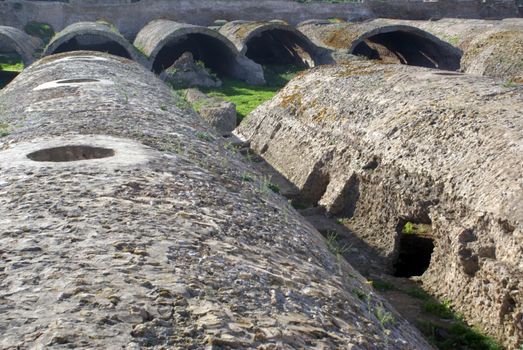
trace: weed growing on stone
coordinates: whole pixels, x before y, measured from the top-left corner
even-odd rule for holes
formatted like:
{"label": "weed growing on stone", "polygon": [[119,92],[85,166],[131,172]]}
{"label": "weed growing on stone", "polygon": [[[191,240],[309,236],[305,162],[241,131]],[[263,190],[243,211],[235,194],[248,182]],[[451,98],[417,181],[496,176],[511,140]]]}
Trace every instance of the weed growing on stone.
{"label": "weed growing on stone", "polygon": [[426,301],[423,306],[423,310],[428,313],[432,314],[438,317],[445,319],[453,319],[455,315],[452,309],[452,304],[450,300],[443,300],[441,303],[433,301]]}
{"label": "weed growing on stone", "polygon": [[338,241],[338,236],[337,232],[333,231],[327,233],[326,240],[328,249],[334,254],[337,255],[342,255],[346,253],[350,250],[351,246],[346,244],[341,245]]}
{"label": "weed growing on stone", "polygon": [[166,135],[165,139],[161,144],[162,150],[173,153],[181,155],[183,153],[184,149],[180,140],[176,139],[170,135]]}
{"label": "weed growing on stone", "polygon": [[241,177],[242,181],[249,182],[253,182],[254,180],[254,179],[250,174],[244,173]]}
{"label": "weed growing on stone", "polygon": [[382,327],[386,328],[389,324],[393,326],[396,321],[394,317],[391,312],[387,311],[383,306],[384,305],[380,304],[374,309],[374,314],[378,319]]}
{"label": "weed growing on stone", "polygon": [[10,133],[9,129],[10,129],[9,125],[6,123],[0,123],[0,138],[3,137],[8,136]]}
{"label": "weed growing on stone", "polygon": [[431,226],[426,224],[417,224],[410,222],[406,222],[403,228],[402,229],[402,233],[405,234],[423,234],[428,232],[431,230]]}
{"label": "weed growing on stone", "polygon": [[192,109],[191,104],[189,103],[185,97],[184,90],[179,90],[173,89],[171,90],[174,100],[174,105],[183,111],[186,111]]}
{"label": "weed growing on stone", "polygon": [[504,82],[502,86],[505,88],[511,88],[517,86],[517,85],[514,81],[510,80],[508,80]]}
{"label": "weed growing on stone", "polygon": [[276,184],[269,182],[267,185],[268,188],[274,192],[278,194],[280,193],[280,187]]}
{"label": "weed growing on stone", "polygon": [[214,139],[209,133],[205,132],[198,131],[196,134],[196,137],[201,140],[203,141],[207,141],[209,142],[214,140]]}
{"label": "weed growing on stone", "polygon": [[350,219],[348,218],[339,218],[335,221],[339,224],[341,225],[345,225],[344,226],[348,224]]}

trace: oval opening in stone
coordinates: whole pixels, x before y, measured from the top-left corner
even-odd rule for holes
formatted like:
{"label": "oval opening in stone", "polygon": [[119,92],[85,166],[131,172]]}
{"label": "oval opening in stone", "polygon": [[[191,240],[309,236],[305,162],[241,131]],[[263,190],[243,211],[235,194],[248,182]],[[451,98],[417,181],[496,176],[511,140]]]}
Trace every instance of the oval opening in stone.
{"label": "oval opening in stone", "polygon": [[71,84],[86,83],[90,83],[99,82],[99,80],[97,79],[81,78],[77,78],[79,79],[75,79],[61,80],[56,82],[56,84]]}
{"label": "oval opening in stone", "polygon": [[115,153],[113,149],[83,145],[68,145],[64,146],[44,149],[33,152],[27,155],[27,158],[39,162],[67,162],[98,159],[111,157],[115,155]]}

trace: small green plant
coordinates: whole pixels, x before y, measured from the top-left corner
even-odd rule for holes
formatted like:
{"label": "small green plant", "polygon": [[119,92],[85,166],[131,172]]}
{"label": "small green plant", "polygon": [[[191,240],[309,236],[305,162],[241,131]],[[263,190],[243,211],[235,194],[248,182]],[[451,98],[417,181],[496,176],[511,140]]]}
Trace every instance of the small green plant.
{"label": "small green plant", "polygon": [[184,149],[183,148],[181,143],[179,139],[174,139],[171,135],[167,135],[164,140],[161,144],[161,149],[165,151],[174,153],[178,154],[182,154]]}
{"label": "small green plant", "polygon": [[350,221],[350,219],[348,218],[339,218],[335,221],[339,224],[344,226],[348,224]]}
{"label": "small green plant", "polygon": [[346,253],[350,250],[351,246],[346,244],[341,245],[338,241],[338,233],[334,231],[331,231],[327,233],[326,240],[328,249],[334,254],[337,255],[342,255]]}
{"label": "small green plant", "polygon": [[424,234],[430,231],[431,230],[431,226],[427,224],[417,224],[410,222],[406,222],[402,229],[402,233],[405,234]]}
{"label": "small green plant", "polygon": [[244,173],[241,177],[242,181],[249,182],[253,182],[254,180],[254,179],[250,174]]}
{"label": "small green plant", "polygon": [[375,308],[374,313],[375,315],[378,319],[382,327],[385,328],[390,324],[390,325],[394,325],[396,321],[392,313],[388,311],[384,308],[382,304],[380,304]]}
{"label": "small green plant", "polygon": [[268,183],[267,184],[267,188],[268,188],[275,193],[279,194],[280,192],[280,188],[277,184],[270,182]]}
{"label": "small green plant", "polygon": [[443,300],[441,303],[433,301],[426,301],[423,306],[423,310],[428,313],[432,314],[438,317],[445,319],[451,319],[455,318],[455,314],[452,309],[452,304],[450,300]]}
{"label": "small green plant", "polygon": [[448,36],[443,39],[452,45],[457,46],[455,45],[459,44],[460,38],[457,36]]}
{"label": "small green plant", "polygon": [[160,108],[160,110],[165,111],[167,111],[167,106],[165,105],[161,105]]}
{"label": "small green plant", "polygon": [[197,138],[203,141],[207,141],[209,142],[214,140],[214,139],[209,133],[205,132],[198,131],[196,134]]}
{"label": "small green plant", "polygon": [[3,137],[8,136],[10,133],[10,128],[8,124],[6,123],[0,123],[0,138]]}
{"label": "small green plant", "polygon": [[411,222],[407,222],[403,228],[402,233],[407,234],[413,234],[414,232],[414,227],[412,223]]}
{"label": "small green plant", "polygon": [[517,86],[517,85],[514,81],[509,79],[510,80],[505,81],[502,86],[505,88],[511,88]]}
{"label": "small green plant", "polygon": [[367,295],[360,289],[356,288],[355,287],[352,291],[359,299],[363,301],[367,301],[366,299]]}
{"label": "small green plant", "polygon": [[187,100],[185,96],[184,90],[179,90],[173,89],[171,90],[173,97],[174,101],[174,105],[183,111],[191,110],[191,105]]}

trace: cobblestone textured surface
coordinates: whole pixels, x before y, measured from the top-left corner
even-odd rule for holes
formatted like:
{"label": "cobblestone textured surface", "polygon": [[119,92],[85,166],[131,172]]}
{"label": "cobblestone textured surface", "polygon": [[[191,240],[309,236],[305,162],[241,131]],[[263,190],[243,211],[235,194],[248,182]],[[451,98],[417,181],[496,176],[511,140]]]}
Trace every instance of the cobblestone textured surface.
{"label": "cobblestone textured surface", "polygon": [[[321,236],[279,196],[271,192],[234,150],[211,131],[195,113],[181,108],[183,104],[159,79],[132,61],[97,53],[79,52],[46,57],[22,73],[0,95],[0,122],[9,124],[10,135],[0,139],[0,157],[39,146],[44,148],[59,142],[85,145],[92,139],[108,148],[114,138],[115,157],[62,163],[38,162],[0,163],[0,348],[138,349],[143,348],[195,349],[242,348],[275,349],[309,348],[326,349],[431,349],[418,332],[392,310],[351,266],[330,252]],[[116,160],[131,152],[125,164]]]}
{"label": "cobblestone textured surface", "polygon": [[402,65],[375,64],[368,61],[359,61],[351,64],[317,68],[292,80],[275,98],[256,109],[237,130],[238,135],[251,142],[251,147],[301,190],[302,200],[311,204],[318,203],[332,213],[345,217],[364,242],[392,263],[397,258],[402,223],[409,221],[431,224],[435,246],[429,269],[422,275],[423,285],[437,295],[450,300],[467,319],[512,348],[519,347],[523,339],[523,185],[521,175],[523,171],[523,85],[508,86],[490,78]]}

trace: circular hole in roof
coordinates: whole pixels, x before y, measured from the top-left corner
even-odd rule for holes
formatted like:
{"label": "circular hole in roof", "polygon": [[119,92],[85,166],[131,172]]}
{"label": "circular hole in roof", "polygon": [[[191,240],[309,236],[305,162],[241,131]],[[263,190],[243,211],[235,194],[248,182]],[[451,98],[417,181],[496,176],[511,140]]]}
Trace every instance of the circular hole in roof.
{"label": "circular hole in roof", "polygon": [[69,145],[65,146],[44,149],[33,152],[27,155],[27,158],[39,162],[70,162],[75,161],[99,159],[111,157],[115,155],[115,153],[113,149],[83,145]]}
{"label": "circular hole in roof", "polygon": [[463,73],[453,72],[433,72],[434,75],[447,76],[460,76],[464,75]]}
{"label": "circular hole in roof", "polygon": [[86,83],[90,83],[99,82],[99,80],[98,79],[80,78],[78,79],[70,79],[57,81],[56,84],[73,84]]}

